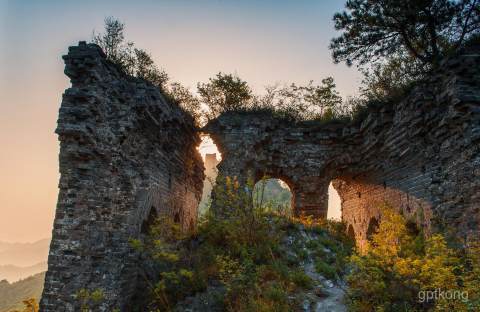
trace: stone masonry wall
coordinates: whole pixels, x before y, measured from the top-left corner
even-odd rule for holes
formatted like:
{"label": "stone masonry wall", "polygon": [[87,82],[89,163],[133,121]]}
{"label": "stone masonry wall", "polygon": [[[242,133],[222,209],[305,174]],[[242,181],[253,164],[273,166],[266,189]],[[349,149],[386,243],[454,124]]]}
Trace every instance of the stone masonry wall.
{"label": "stone masonry wall", "polygon": [[97,310],[102,311],[111,311],[116,308],[122,311],[129,309],[129,303],[137,290],[139,257],[129,244],[129,238],[139,238],[147,230],[148,220],[161,213],[169,214],[185,228],[195,227],[198,203],[202,195],[203,173],[203,163],[196,147],[200,142],[192,119],[177,106],[167,101],[158,88],[142,80],[125,75],[113,64],[106,60],[105,56],[98,46],[81,42],[78,46],[70,47],[68,54],[63,57],[66,65],[65,73],[71,80],[72,86],[64,92],[56,131],[60,141],[60,171],[59,194],[44,290],[41,302],[41,311],[79,311],[79,303],[75,294],[82,289],[92,291],[98,289],[103,291],[104,297]]}
{"label": "stone masonry wall", "polygon": [[361,247],[366,239],[368,226],[373,219],[378,221],[381,217],[379,207],[386,203],[396,208],[425,229],[427,233],[433,230],[450,228],[467,238],[478,239],[480,220],[480,55],[477,48],[468,50],[444,63],[441,69],[415,88],[399,103],[372,108],[361,123],[328,123],[308,122],[296,123],[276,118],[270,114],[226,112],[203,129],[212,136],[222,155],[222,162],[218,165],[220,175],[237,176],[242,182],[249,174],[258,179],[264,174],[282,179],[288,184],[294,196],[294,209],[297,214],[305,213],[321,217],[326,217],[328,196],[327,187],[331,180],[342,199],[342,216],[344,221],[353,228],[358,243]]}
{"label": "stone masonry wall", "polygon": [[346,156],[341,152],[346,149],[341,141],[341,128],[337,125],[331,125],[322,128],[322,131],[316,131],[317,126],[311,124],[291,126],[283,120],[276,119],[270,116],[261,114],[246,114],[226,113],[216,120],[208,124],[204,130],[210,134],[222,155],[222,160],[217,167],[221,176],[236,176],[243,183],[250,174],[257,182],[265,175],[283,180],[291,189],[295,212],[298,214],[302,212],[320,217],[326,217],[328,204],[328,186],[332,177],[324,174],[325,165],[333,159],[340,160]]}

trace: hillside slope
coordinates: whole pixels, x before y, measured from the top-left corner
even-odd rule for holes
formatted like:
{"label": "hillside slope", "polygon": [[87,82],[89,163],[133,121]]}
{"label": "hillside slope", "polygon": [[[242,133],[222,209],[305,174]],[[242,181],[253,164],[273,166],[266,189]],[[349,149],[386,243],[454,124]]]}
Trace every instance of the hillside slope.
{"label": "hillside slope", "polygon": [[45,277],[45,272],[43,272],[27,278],[14,283],[9,283],[5,280],[0,281],[0,312],[7,312],[16,309],[22,309],[23,307],[22,301],[26,299],[33,298],[37,299],[38,302],[39,300],[43,289],[43,285]]}
{"label": "hillside slope", "polygon": [[6,280],[11,283],[15,282],[17,281],[47,270],[47,261],[43,261],[31,266],[2,265],[0,265],[0,280]]}

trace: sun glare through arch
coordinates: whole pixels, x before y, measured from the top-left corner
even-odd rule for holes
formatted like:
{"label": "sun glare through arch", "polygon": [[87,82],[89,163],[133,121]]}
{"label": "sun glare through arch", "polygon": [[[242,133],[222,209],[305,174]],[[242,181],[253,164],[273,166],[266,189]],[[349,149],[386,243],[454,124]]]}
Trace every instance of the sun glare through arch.
{"label": "sun glare through arch", "polygon": [[201,143],[197,148],[202,157],[204,163],[205,171],[205,178],[203,184],[203,189],[202,196],[201,200],[199,204],[198,213],[199,215],[203,215],[208,209],[210,205],[211,193],[213,189],[214,184],[218,174],[217,166],[222,159],[221,154],[218,149],[216,145],[208,134],[203,134],[201,137]]}
{"label": "sun glare through arch", "polygon": [[334,188],[332,183],[330,183],[328,189],[328,202],[327,219],[339,221],[342,220],[341,201],[341,199],[338,193]]}

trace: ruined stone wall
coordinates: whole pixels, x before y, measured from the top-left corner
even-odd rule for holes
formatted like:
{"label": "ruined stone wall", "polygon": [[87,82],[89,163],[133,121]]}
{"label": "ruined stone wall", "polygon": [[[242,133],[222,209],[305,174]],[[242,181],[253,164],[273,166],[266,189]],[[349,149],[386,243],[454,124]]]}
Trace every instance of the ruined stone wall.
{"label": "ruined stone wall", "polygon": [[333,176],[324,173],[326,164],[332,161],[340,161],[346,156],[342,154],[343,149],[341,141],[342,129],[339,125],[333,124],[319,130],[316,124],[292,125],[282,120],[274,118],[268,115],[253,113],[240,114],[229,113],[208,124],[204,130],[210,134],[222,155],[222,160],[217,167],[221,176],[236,176],[243,183],[250,174],[258,182],[264,175],[282,180],[287,183],[292,193],[295,212],[310,214],[319,217],[326,217],[328,205],[328,186]]}
{"label": "ruined stone wall", "polygon": [[111,311],[115,308],[125,310],[137,290],[139,256],[130,246],[129,239],[142,237],[151,218],[161,213],[167,213],[185,228],[195,226],[198,203],[202,194],[203,164],[197,148],[201,140],[195,131],[193,120],[176,105],[168,102],[158,88],[142,80],[125,75],[113,64],[106,60],[105,56],[98,46],[81,42],[78,46],[70,47],[68,54],[64,56],[66,74],[71,80],[72,86],[65,91],[60,109],[57,130],[60,142],[60,171],[59,194],[44,290],[41,302],[41,311],[79,311],[79,301],[75,299],[77,291],[84,289],[91,291],[100,289],[105,295],[97,311]]}
{"label": "ruined stone wall", "polygon": [[249,174],[258,179],[264,174],[281,179],[288,183],[294,195],[294,209],[297,214],[306,213],[325,218],[328,198],[327,187],[331,180],[342,199],[342,217],[353,229],[360,246],[365,241],[370,220],[381,218],[379,206],[387,202],[427,230],[449,227],[461,234],[472,238],[479,237],[480,208],[480,57],[477,49],[473,49],[445,62],[440,70],[435,73],[426,81],[416,86],[409,95],[394,105],[386,105],[371,109],[361,123],[338,123],[321,124],[317,122],[294,123],[276,118],[270,114],[248,113],[226,113],[208,124],[204,130],[210,134],[221,151],[223,159],[219,166],[219,174],[237,176],[243,181]]}
{"label": "ruined stone wall", "polygon": [[478,239],[480,232],[480,77],[480,55],[477,49],[473,49],[445,62],[440,70],[434,74],[424,83],[419,85],[404,99],[392,107],[373,111],[359,127],[361,138],[358,149],[360,157],[350,164],[351,172],[339,174],[334,184],[342,199],[343,218],[347,223],[352,224],[360,245],[365,241],[368,224],[372,218],[381,219],[379,207],[385,202],[396,208],[411,220],[422,226],[427,233],[433,230],[452,230],[465,238]]}

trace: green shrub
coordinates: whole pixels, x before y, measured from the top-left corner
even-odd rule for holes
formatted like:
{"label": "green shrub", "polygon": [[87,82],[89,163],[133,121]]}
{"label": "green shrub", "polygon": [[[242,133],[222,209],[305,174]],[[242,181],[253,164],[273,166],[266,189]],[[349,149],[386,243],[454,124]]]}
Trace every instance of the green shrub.
{"label": "green shrub", "polygon": [[306,289],[311,289],[313,286],[313,282],[311,278],[307,275],[306,275],[304,271],[300,269],[297,269],[290,272],[290,278],[293,283],[299,287]]}
{"label": "green shrub", "polygon": [[337,275],[336,268],[333,266],[319,259],[315,263],[315,268],[317,272],[326,278],[330,280],[334,281],[337,279]]}

